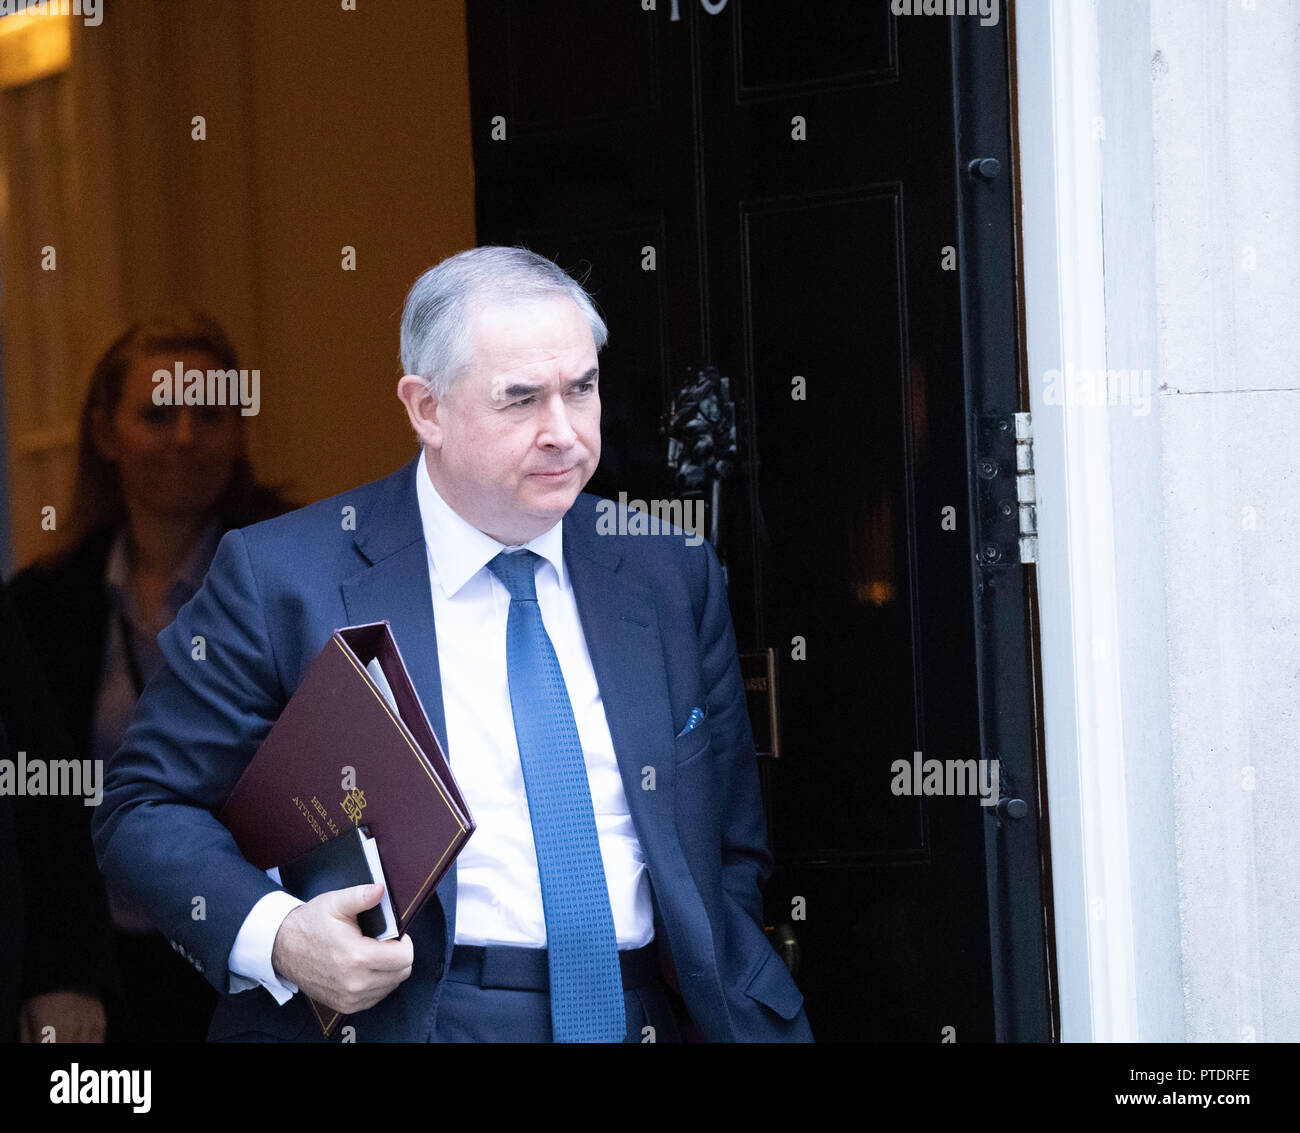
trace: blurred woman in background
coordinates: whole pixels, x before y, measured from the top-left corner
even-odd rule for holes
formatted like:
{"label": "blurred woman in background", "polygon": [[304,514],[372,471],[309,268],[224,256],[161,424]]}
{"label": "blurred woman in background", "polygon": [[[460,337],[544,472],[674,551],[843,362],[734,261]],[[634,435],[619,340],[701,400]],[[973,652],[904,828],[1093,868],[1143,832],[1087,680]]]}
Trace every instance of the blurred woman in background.
{"label": "blurred woman in background", "polygon": [[[81,417],[76,478],[70,512],[58,521],[59,546],[13,579],[10,597],[48,684],[59,703],[77,758],[102,759],[106,768],[121,741],[144,686],[165,661],[154,639],[200,586],[223,533],[282,513],[292,506],[274,489],[257,483],[245,453],[243,416],[238,405],[156,405],[154,373],[160,370],[239,370],[237,354],[217,322],[196,313],[137,322],[121,335],[95,364]],[[77,965],[67,953],[86,946],[75,939],[38,943],[51,968],[43,989],[22,1005],[23,1034],[39,1036],[43,1019],[56,1017],[82,1028],[98,1008],[107,1018],[107,1041],[203,1041],[215,1005],[217,993],[127,901],[99,885],[114,927],[115,956],[104,957],[78,990],[62,985],[59,973]],[[78,828],[56,831],[69,844],[89,843],[92,808],[82,806]]]}

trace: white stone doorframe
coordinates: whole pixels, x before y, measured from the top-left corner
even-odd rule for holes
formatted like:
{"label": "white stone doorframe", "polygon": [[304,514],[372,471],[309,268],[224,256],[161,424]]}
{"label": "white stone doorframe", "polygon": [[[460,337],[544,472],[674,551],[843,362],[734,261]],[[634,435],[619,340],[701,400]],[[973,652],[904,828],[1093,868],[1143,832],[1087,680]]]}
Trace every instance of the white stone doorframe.
{"label": "white stone doorframe", "polygon": [[1082,405],[1045,404],[1045,374],[1107,371],[1103,260],[1101,151],[1094,134],[1102,119],[1097,14],[1095,0],[1030,0],[1015,5],[1017,111],[1026,307],[1025,328],[1034,435],[1043,698],[1062,1041],[1135,1041],[1139,1035],[1123,715],[1121,698],[1110,414]]}

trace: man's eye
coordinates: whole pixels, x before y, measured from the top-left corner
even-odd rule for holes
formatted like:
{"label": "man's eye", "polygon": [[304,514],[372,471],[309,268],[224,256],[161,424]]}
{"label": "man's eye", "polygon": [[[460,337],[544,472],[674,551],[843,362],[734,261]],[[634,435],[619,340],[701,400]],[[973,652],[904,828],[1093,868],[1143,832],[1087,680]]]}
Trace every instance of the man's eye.
{"label": "man's eye", "polygon": [[587,394],[592,392],[595,388],[595,381],[586,381],[574,387],[574,391],[580,394]]}
{"label": "man's eye", "polygon": [[512,403],[513,406],[518,407],[525,406],[532,403],[535,399],[534,397],[530,396],[518,400]]}

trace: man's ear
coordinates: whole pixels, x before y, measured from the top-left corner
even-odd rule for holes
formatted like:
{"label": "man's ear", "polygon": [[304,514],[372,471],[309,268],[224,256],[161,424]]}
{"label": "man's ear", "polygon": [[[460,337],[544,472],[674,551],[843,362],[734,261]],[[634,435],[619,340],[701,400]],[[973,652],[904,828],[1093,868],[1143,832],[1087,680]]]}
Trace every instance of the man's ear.
{"label": "man's ear", "polygon": [[428,447],[440,448],[443,440],[443,430],[439,415],[440,404],[436,395],[429,390],[424,379],[416,375],[407,374],[398,381],[397,395],[405,407],[410,423],[423,444]]}

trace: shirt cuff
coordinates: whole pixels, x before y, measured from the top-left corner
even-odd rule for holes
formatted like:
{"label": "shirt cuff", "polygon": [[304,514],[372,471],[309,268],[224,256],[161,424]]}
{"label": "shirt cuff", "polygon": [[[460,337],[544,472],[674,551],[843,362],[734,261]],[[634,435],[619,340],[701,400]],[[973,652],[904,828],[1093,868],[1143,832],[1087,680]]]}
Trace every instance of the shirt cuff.
{"label": "shirt cuff", "polygon": [[238,933],[228,959],[231,994],[263,986],[282,1006],[299,990],[295,985],[278,977],[273,970],[272,961],[273,945],[281,923],[293,909],[305,903],[281,888],[265,894],[251,909]]}

